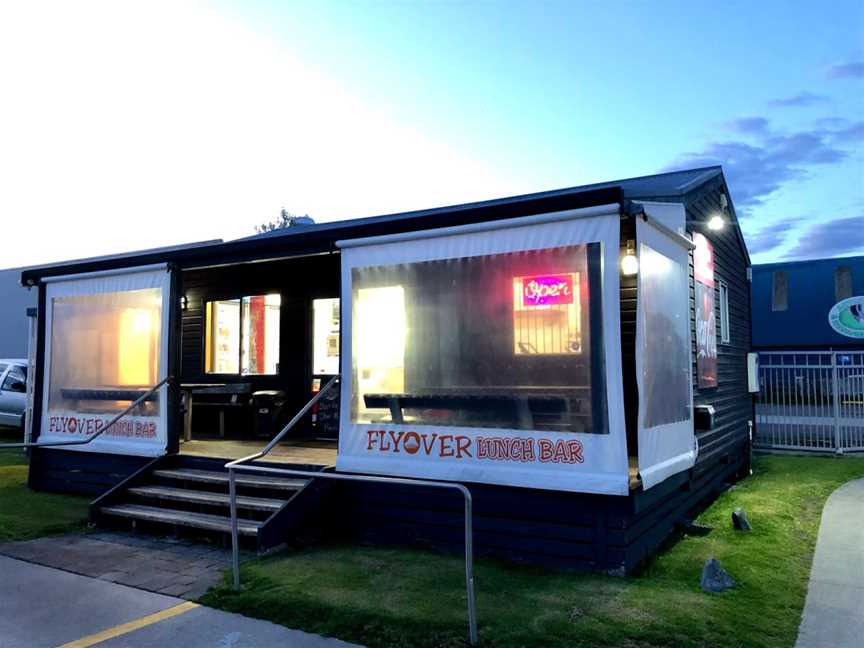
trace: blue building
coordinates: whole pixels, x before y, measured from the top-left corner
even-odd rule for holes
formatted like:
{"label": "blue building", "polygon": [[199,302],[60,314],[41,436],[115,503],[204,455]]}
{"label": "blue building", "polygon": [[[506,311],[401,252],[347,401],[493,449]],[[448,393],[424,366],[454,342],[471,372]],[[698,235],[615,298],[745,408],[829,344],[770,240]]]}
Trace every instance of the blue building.
{"label": "blue building", "polygon": [[23,268],[0,270],[0,358],[27,358],[29,327],[27,310],[37,306],[37,294],[35,290],[24,290],[21,286],[20,279]]}
{"label": "blue building", "polygon": [[864,349],[864,256],[857,256],[756,265],[752,266],[752,345],[756,350],[853,350]]}

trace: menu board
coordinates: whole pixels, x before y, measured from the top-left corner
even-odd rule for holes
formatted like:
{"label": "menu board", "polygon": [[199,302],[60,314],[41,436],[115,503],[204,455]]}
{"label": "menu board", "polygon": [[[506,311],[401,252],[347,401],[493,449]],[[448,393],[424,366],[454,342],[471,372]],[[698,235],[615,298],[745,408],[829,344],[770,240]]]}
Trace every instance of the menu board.
{"label": "menu board", "polygon": [[316,428],[316,437],[331,439],[337,439],[339,434],[339,411],[340,397],[338,388],[331,388],[318,402]]}

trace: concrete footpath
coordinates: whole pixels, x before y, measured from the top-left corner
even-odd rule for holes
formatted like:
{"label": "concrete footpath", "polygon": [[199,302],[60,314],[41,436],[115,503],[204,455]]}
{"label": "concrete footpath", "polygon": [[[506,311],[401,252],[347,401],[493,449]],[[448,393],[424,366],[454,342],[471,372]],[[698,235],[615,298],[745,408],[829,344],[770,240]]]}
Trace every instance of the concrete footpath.
{"label": "concrete footpath", "polygon": [[830,496],[823,510],[805,607],[803,613],[796,648],[858,648],[864,645],[864,478],[844,484]]}
{"label": "concrete footpath", "polygon": [[163,648],[168,645],[186,648],[261,648],[272,646],[295,648],[351,648],[353,644],[289,629],[274,624],[208,608],[189,601],[6,557],[0,555],[0,648],[87,648],[94,645],[103,648]]}

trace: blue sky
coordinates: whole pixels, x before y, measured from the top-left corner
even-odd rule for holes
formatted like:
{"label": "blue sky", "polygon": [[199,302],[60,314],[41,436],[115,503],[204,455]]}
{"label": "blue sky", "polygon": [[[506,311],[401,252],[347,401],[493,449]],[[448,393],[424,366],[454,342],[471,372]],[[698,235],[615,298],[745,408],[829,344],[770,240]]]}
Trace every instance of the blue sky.
{"label": "blue sky", "polygon": [[[16,213],[25,201],[34,218],[60,201],[77,224],[56,248],[20,230],[20,264],[67,258],[68,238],[83,230],[81,252],[100,253],[196,239],[243,236],[282,207],[326,220],[489,198],[716,163],[723,164],[754,262],[864,253],[864,5],[859,2],[307,2],[154,3],[123,12],[110,3],[89,5],[57,20],[58,58],[74,58],[60,83],[60,107],[33,98],[33,79],[57,75],[51,53],[29,56],[27,39],[44,34],[45,22],[22,11],[10,21],[21,45],[12,53],[25,66],[17,81],[23,105],[12,121],[25,134],[36,110],[35,134],[56,128],[39,149],[61,154],[66,163],[46,170],[34,159],[28,170],[50,180],[56,172],[61,189],[33,207],[33,180],[14,164],[23,191],[19,204],[0,198],[0,214]],[[118,209],[133,219],[148,219],[156,230],[133,238],[119,232],[104,240],[105,222],[116,222]],[[17,143],[31,155],[33,137],[20,137]],[[81,111],[74,119],[66,114],[64,103]]]}

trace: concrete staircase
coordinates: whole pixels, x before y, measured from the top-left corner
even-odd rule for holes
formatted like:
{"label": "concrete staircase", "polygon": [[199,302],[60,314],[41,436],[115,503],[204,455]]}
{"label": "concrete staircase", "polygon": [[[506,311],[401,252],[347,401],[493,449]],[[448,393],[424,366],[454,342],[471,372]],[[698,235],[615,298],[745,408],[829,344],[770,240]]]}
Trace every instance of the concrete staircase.
{"label": "concrete staircase", "polygon": [[[131,526],[135,530],[203,536],[229,543],[231,529],[228,472],[223,468],[227,460],[173,455],[155,460],[92,503],[90,511],[91,521],[101,526]],[[296,479],[237,472],[236,476],[239,531],[242,540],[262,553],[288,541],[302,523],[319,508],[326,489],[325,480]],[[325,468],[278,464],[305,470]]]}

